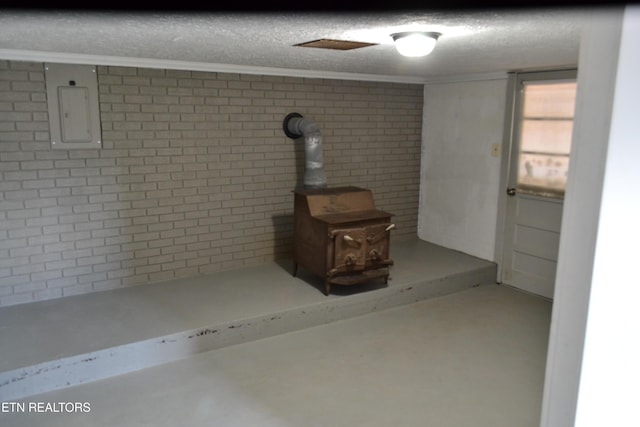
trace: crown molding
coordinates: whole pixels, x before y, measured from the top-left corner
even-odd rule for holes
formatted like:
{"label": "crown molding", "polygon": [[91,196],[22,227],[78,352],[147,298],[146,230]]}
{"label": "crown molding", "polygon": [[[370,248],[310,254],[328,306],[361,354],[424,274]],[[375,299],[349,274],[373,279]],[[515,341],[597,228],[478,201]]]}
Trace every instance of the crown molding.
{"label": "crown molding", "polygon": [[64,63],[110,66],[135,67],[161,69],[168,69],[211,72],[236,73],[243,74],[294,77],[345,80],[368,81],[413,84],[424,84],[426,79],[417,77],[338,72],[253,66],[183,61],[145,58],[79,54],[9,49],[0,49],[0,59],[20,61]]}
{"label": "crown molding", "polygon": [[438,84],[454,83],[465,82],[480,81],[495,80],[507,80],[509,73],[507,72],[494,72],[490,73],[465,74],[457,75],[453,75],[428,79],[423,80],[423,84],[427,85]]}

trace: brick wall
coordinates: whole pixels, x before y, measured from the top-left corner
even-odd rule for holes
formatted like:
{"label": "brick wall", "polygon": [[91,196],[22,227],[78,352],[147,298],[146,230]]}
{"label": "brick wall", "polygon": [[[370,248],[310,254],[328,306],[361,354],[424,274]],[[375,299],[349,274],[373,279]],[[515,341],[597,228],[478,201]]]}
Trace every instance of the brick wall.
{"label": "brick wall", "polygon": [[422,86],[415,85],[100,66],[98,70],[103,146],[100,150],[51,150],[43,65],[39,63],[0,61],[0,304],[4,306],[221,271],[289,257],[292,243],[292,189],[301,182],[304,165],[304,144],[287,138],[281,129],[284,116],[295,111],[317,123],[322,132],[325,168],[329,186],[354,185],[372,189],[377,207],[394,213],[398,227],[393,239],[416,235],[419,195],[422,100]]}

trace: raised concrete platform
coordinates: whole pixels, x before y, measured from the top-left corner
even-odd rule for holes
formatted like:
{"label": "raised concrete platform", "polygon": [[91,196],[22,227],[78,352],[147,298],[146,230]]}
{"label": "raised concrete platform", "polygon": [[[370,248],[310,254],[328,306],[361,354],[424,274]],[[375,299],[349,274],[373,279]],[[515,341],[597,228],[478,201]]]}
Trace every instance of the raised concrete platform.
{"label": "raised concrete platform", "polygon": [[211,275],[78,296],[0,309],[0,400],[8,401],[147,368],[208,351],[406,304],[484,284],[495,283],[496,267],[493,263],[422,241],[414,239],[393,242],[391,255],[395,262],[388,285],[376,283],[346,287],[333,287],[331,296],[324,296],[322,280],[301,269],[293,278],[291,260]]}

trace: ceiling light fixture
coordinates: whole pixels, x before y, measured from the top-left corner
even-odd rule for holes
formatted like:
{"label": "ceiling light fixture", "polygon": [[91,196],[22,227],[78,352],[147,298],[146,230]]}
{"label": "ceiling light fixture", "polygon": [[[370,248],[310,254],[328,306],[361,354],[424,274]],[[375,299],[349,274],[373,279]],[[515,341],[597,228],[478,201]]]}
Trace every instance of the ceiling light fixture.
{"label": "ceiling light fixture", "polygon": [[425,56],[432,52],[435,47],[436,41],[441,34],[434,32],[403,32],[399,33],[391,34],[396,46],[397,51],[403,56],[416,57]]}

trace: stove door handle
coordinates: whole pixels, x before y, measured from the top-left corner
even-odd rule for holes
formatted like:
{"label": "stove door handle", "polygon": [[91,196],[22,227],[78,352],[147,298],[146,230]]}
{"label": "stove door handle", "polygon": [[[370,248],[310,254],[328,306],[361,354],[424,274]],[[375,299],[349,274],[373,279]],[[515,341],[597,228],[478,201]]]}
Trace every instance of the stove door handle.
{"label": "stove door handle", "polygon": [[396,224],[390,224],[384,229],[386,230],[382,231],[375,235],[367,237],[367,241],[371,244],[375,243],[383,238],[387,232],[396,228]]}
{"label": "stove door handle", "polygon": [[360,245],[361,242],[359,240],[355,239],[348,235],[344,235],[343,238],[347,243],[353,243],[359,245]]}

